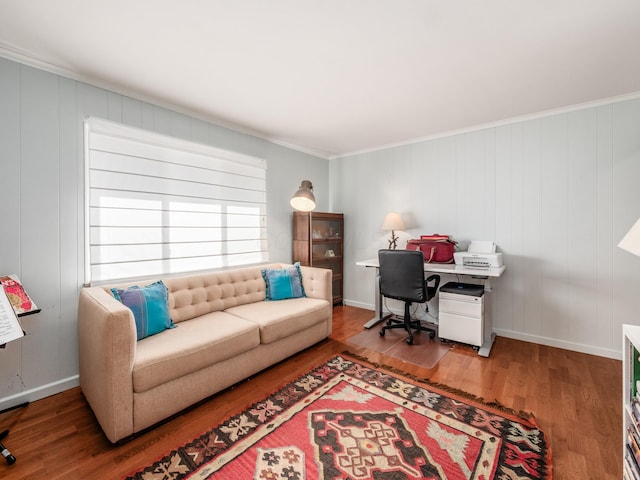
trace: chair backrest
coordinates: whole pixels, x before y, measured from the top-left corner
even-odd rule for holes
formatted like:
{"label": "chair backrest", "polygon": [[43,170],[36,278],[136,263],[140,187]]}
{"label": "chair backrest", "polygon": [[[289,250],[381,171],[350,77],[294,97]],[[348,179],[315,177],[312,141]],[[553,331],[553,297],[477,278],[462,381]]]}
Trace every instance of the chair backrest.
{"label": "chair backrest", "polygon": [[427,301],[427,295],[424,274],[424,258],[421,251],[403,250],[388,250],[384,249],[378,251],[380,283],[380,292],[383,296],[409,302],[423,303]]}

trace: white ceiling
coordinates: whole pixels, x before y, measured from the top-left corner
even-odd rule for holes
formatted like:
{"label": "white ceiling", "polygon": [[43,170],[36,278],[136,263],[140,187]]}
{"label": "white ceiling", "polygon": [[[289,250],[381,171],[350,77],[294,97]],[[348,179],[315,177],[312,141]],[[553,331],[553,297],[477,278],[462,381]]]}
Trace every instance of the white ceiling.
{"label": "white ceiling", "polygon": [[0,0],[0,55],[89,82],[329,158],[398,144],[513,118],[640,92],[640,0],[627,0],[107,0]]}

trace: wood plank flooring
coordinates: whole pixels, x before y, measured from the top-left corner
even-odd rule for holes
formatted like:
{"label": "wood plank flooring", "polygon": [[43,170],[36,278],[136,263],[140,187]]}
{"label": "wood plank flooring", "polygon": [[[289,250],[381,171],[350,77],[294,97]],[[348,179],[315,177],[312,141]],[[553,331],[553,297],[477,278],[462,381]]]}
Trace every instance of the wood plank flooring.
{"label": "wood plank flooring", "polygon": [[0,459],[0,479],[118,479],[161,456],[174,447],[190,440],[228,416],[267,395],[281,385],[299,376],[331,354],[348,351],[402,370],[410,374],[464,390],[488,401],[496,400],[509,407],[534,413],[541,428],[548,435],[553,455],[553,478],[557,480],[619,480],[622,476],[621,459],[622,445],[621,382],[622,366],[620,361],[498,337],[488,359],[480,357],[471,348],[457,345],[433,368],[425,369],[344,342],[362,330],[362,326],[372,315],[371,311],[346,306],[334,308],[334,329],[330,338],[203,402],[121,445],[113,445],[106,439],[78,388],[34,402],[25,408],[0,415],[0,430],[11,428],[10,434],[3,442],[18,459],[11,467]]}

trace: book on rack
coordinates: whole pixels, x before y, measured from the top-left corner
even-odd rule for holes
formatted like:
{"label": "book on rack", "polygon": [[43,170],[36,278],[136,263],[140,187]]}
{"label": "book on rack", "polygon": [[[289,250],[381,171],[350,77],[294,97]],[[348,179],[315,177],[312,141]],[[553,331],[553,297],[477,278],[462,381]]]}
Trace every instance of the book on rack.
{"label": "book on rack", "polygon": [[19,323],[18,318],[3,286],[0,283],[0,348],[4,348],[7,343],[22,337],[24,333]]}
{"label": "book on rack", "polygon": [[627,445],[624,462],[624,470],[628,477],[632,480],[640,480],[640,470],[634,457],[630,449],[629,445]]}
{"label": "book on rack", "polygon": [[629,468],[633,474],[634,478],[640,480],[640,440],[634,427],[629,427],[627,434],[626,448],[629,457],[624,460],[629,464]]}
{"label": "book on rack", "polygon": [[4,289],[10,301],[17,316],[22,316],[40,312],[41,311],[26,292],[16,274],[9,275],[0,277],[0,284]]}
{"label": "book on rack", "polygon": [[631,457],[631,455],[628,451],[626,451],[623,465],[624,469],[623,474],[623,479],[628,480],[640,480],[640,473],[637,468],[634,461]]}
{"label": "book on rack", "polygon": [[631,450],[639,466],[640,466],[640,440],[636,432],[635,428],[630,427],[628,430],[627,439],[627,443],[631,448]]}
{"label": "book on rack", "polygon": [[632,420],[636,427],[636,428],[640,429],[640,402],[637,398],[633,398],[631,402],[630,408],[630,412]]}
{"label": "book on rack", "polygon": [[630,400],[636,399],[640,399],[640,353],[633,344],[631,345],[630,354],[631,357],[629,362],[631,387],[630,392],[631,397]]}

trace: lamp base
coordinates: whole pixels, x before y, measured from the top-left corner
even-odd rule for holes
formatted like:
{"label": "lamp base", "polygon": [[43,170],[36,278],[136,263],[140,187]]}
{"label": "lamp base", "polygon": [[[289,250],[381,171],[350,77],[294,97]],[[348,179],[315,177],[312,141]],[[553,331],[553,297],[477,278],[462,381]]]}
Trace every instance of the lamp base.
{"label": "lamp base", "polygon": [[388,242],[389,242],[389,249],[391,250],[395,250],[397,247],[397,239],[398,241],[399,237],[395,236],[395,232],[392,229],[391,233],[391,237]]}

